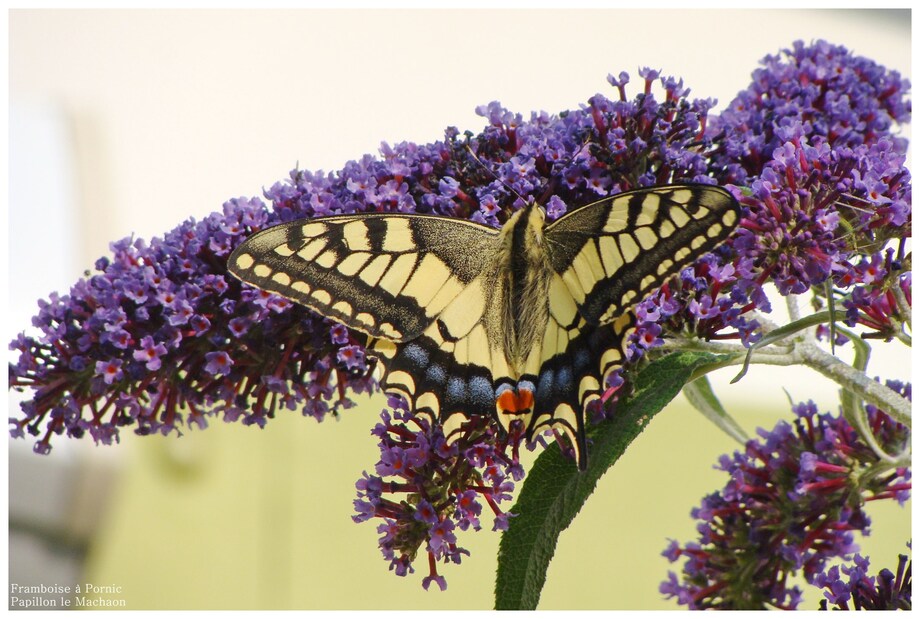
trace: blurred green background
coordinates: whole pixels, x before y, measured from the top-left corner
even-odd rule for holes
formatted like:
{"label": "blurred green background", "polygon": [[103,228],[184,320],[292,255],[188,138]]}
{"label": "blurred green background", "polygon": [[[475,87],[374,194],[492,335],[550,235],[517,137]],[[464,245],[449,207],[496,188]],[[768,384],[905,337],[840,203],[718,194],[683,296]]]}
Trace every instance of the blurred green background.
{"label": "blurred green background", "polygon": [[[458,532],[458,543],[472,552],[460,565],[438,566],[448,582],[447,592],[423,591],[420,580],[428,570],[424,558],[416,564],[418,572],[403,579],[390,573],[377,548],[376,521],[356,524],[351,521],[354,482],[365,468],[372,471],[378,452],[370,432],[385,401],[379,395],[346,412],[341,420],[319,424],[287,412],[261,430],[217,422],[205,432],[191,432],[179,440],[158,437],[130,438],[123,447],[131,453],[113,498],[113,506],[89,555],[87,580],[97,583],[119,583],[132,609],[491,609],[499,536],[484,517],[481,532]],[[677,604],[663,600],[657,589],[671,565],[660,554],[671,537],[683,543],[696,538],[689,512],[705,494],[721,488],[727,478],[712,468],[719,454],[733,451],[737,445],[687,405],[680,395],[635,441],[618,464],[610,470],[571,527],[560,536],[539,609],[675,609]],[[859,542],[877,567],[894,567],[910,532],[910,509],[886,500],[870,504],[874,533]],[[756,425],[773,426],[775,415],[748,410],[735,412],[741,424],[751,433]],[[817,608],[818,593],[808,588],[805,608]]]}

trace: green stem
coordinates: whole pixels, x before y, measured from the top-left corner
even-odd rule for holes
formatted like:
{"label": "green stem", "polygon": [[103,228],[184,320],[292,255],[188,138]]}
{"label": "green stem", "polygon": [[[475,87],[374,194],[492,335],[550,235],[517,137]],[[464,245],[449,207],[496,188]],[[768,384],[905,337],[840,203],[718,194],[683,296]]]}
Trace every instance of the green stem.
{"label": "green stem", "polygon": [[[717,369],[743,364],[750,351],[742,345],[722,342],[706,342],[699,340],[683,338],[670,338],[657,350],[678,352],[682,351],[697,352],[704,352],[721,355],[732,355],[732,357],[710,364],[698,367],[693,373],[691,380],[695,380]],[[788,366],[799,362],[798,358],[793,355],[791,347],[778,346],[768,348],[756,351],[751,354],[751,362],[763,365],[771,365]]]}
{"label": "green stem", "polygon": [[836,330],[848,338],[850,342],[854,347],[854,360],[852,365],[854,368],[863,372],[867,369],[871,349],[867,343],[856,333],[842,326],[837,325]]}
{"label": "green stem", "polygon": [[[906,452],[895,456],[890,456],[876,440],[874,434],[869,426],[868,414],[859,395],[849,388],[841,389],[840,396],[843,413],[848,422],[859,431],[861,436],[880,459],[890,465],[903,463],[904,459],[909,457]],[[867,368],[871,349],[867,343],[856,333],[842,326],[838,326],[837,330],[848,338],[854,347],[854,358],[852,367],[864,375]]]}
{"label": "green stem", "polygon": [[738,382],[746,373],[753,354],[771,344],[779,342],[788,338],[792,338],[791,344],[794,350],[795,343],[813,340],[807,329],[813,326],[826,323],[830,318],[830,312],[825,310],[803,318],[799,317],[798,306],[793,301],[789,300],[789,314],[796,317],[793,321],[783,326],[774,328],[765,333],[763,337],[747,349],[747,356],[738,375],[731,382]]}
{"label": "green stem", "polygon": [[824,290],[828,305],[828,309],[830,316],[829,328],[830,332],[829,340],[831,348],[831,355],[836,353],[835,347],[836,345],[837,329],[836,312],[834,292],[833,290],[832,279],[825,280]]}

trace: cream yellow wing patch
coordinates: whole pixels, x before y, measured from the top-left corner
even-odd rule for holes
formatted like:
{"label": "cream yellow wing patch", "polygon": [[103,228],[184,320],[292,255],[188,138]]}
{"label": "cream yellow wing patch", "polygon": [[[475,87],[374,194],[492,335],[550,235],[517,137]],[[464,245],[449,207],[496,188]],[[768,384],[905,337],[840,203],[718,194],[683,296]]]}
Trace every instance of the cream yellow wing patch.
{"label": "cream yellow wing patch", "polygon": [[479,415],[492,416],[495,411],[495,380],[507,376],[509,368],[500,344],[489,340],[487,302],[484,278],[479,277],[465,287],[434,319],[421,335],[409,342],[397,344],[373,339],[369,344],[384,369],[382,385],[386,391],[403,397],[414,411],[427,414],[441,423],[445,435],[449,441],[457,437],[462,423],[471,417]]}
{"label": "cream yellow wing patch", "polygon": [[228,263],[229,271],[240,279],[257,287],[283,296],[368,335],[406,342],[421,334],[438,314],[452,302],[479,273],[496,250],[496,230],[469,221],[421,215],[384,214],[357,214],[291,222],[264,230],[250,237],[233,252]]}

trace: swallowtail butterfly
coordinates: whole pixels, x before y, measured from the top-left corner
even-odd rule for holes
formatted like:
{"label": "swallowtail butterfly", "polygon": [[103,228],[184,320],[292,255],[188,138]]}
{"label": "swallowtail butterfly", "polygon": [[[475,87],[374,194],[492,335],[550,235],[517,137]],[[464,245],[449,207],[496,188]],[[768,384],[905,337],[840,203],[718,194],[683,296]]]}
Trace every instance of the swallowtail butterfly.
{"label": "swallowtail butterfly", "polygon": [[635,325],[631,309],[666,279],[722,243],[739,221],[738,203],[726,189],[704,185],[675,185],[627,191],[571,211],[547,224],[543,207],[532,203],[515,212],[500,230],[466,220],[419,214],[354,214],[293,221],[260,231],[243,242],[229,258],[229,271],[244,282],[287,298],[368,336],[367,349],[383,367],[382,388],[405,398],[414,411],[428,414],[440,422],[448,441],[456,437],[464,420],[475,415],[492,415],[507,432],[515,419],[523,422],[527,439],[550,427],[569,437],[581,469],[586,466],[584,407],[603,393],[606,378],[623,364],[627,337]]}

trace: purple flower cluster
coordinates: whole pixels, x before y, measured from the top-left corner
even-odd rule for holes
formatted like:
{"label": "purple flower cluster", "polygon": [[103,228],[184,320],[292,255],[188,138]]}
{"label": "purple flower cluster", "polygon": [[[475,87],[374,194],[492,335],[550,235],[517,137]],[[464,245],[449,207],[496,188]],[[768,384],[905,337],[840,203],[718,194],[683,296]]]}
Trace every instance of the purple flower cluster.
{"label": "purple flower cluster", "polygon": [[378,517],[384,521],[378,525],[380,547],[392,570],[401,577],[415,570],[412,565],[423,545],[428,558],[429,574],[422,581],[426,589],[435,582],[442,591],[447,587],[446,580],[437,573],[437,562],[459,563],[466,550],[457,545],[455,531],[479,530],[484,500],[493,513],[493,530],[506,530],[509,514],[500,509],[499,504],[510,500],[515,481],[524,477],[524,471],[517,459],[522,434],[497,436],[495,428],[485,419],[473,419],[465,436],[449,445],[439,426],[430,424],[427,418],[411,414],[401,399],[391,397],[389,403],[392,413],[386,409],[372,433],[380,439],[381,458],[376,467],[376,475],[365,474],[357,483],[358,497],[355,501],[355,523]]}
{"label": "purple flower cluster", "polygon": [[107,444],[118,440],[119,428],[134,425],[138,434],[181,432],[180,426],[206,428],[208,417],[222,412],[224,419],[262,427],[282,407],[319,418],[349,403],[344,388],[359,394],[375,387],[361,356],[349,357],[352,336],[330,338],[328,322],[283,299],[242,285],[226,274],[225,260],[234,246],[253,231],[279,221],[278,212],[270,213],[260,199],[227,201],[223,210],[199,222],[189,220],[162,237],[150,241],[127,239],[111,244],[113,256],[96,262],[99,273],[76,283],[67,296],[53,296],[42,303],[33,324],[42,334],[36,337],[21,335],[10,346],[19,352],[19,362],[10,368],[10,385],[33,389],[34,397],[22,405],[25,417],[11,420],[12,436],[37,435],[36,452],[49,453],[53,435],[80,437],[88,433],[96,442]]}
{"label": "purple flower cluster", "polygon": [[713,158],[715,165],[724,170],[724,182],[750,186],[750,178],[774,159],[774,152],[797,134],[813,144],[824,142],[835,148],[874,144],[884,139],[892,139],[898,153],[906,153],[907,140],[891,136],[896,124],[909,122],[911,106],[905,95],[911,84],[897,72],[889,70],[869,59],[854,55],[844,47],[819,40],[809,45],[799,41],[779,54],[765,56],[763,66],[754,71],[751,86],[740,93],[710,125],[716,148]]}
{"label": "purple flower cluster", "polygon": [[848,287],[859,279],[850,260],[855,255],[869,255],[890,239],[909,237],[911,188],[909,174],[903,166],[905,156],[893,153],[890,142],[884,140],[871,146],[831,149],[825,141],[813,147],[803,142],[805,136],[797,136],[775,151],[774,157],[751,184],[751,195],[740,198],[748,210],[734,246],[741,258],[750,258],[759,272],[758,281],[772,281],[782,294],[800,294],[832,277],[840,287]]}
{"label": "purple flower cluster", "polygon": [[[378,388],[360,336],[284,299],[241,284],[226,274],[226,258],[241,240],[268,226],[297,219],[358,212],[414,212],[466,218],[498,228],[527,199],[539,200],[552,220],[580,206],[629,189],[678,182],[730,184],[745,208],[737,237],[669,282],[635,309],[638,326],[629,343],[631,360],[660,345],[667,334],[683,330],[705,338],[735,338],[747,343],[760,337],[751,310],[770,310],[763,287],[772,282],[785,293],[801,292],[830,280],[847,320],[868,325],[889,338],[903,321],[889,319],[910,306],[910,278],[901,255],[885,247],[910,236],[910,174],[904,167],[904,144],[892,131],[909,117],[908,84],[893,72],[820,41],[766,59],[751,85],[719,117],[709,117],[713,101],[691,99],[682,81],[641,68],[637,97],[627,98],[628,73],[607,77],[618,96],[594,95],[581,108],[554,115],[533,112],[528,119],[493,102],[476,110],[489,124],[477,135],[448,128],[443,142],[383,144],[380,157],[365,156],[329,173],[296,170],[265,192],[265,199],[236,199],[201,222],[189,221],[150,243],[129,238],[112,245],[113,256],[97,261],[97,273],[76,283],[69,294],[43,301],[33,324],[38,334],[19,336],[10,346],[20,357],[10,368],[10,386],[32,392],[21,417],[10,419],[12,436],[37,436],[36,452],[49,453],[53,435],[90,436],[101,444],[117,441],[120,428],[133,426],[139,434],[180,432],[181,426],[205,428],[211,415],[261,427],[281,409],[297,410],[318,420],[352,405],[350,395]],[[507,517],[499,507],[520,475],[516,456],[521,436],[504,436],[489,419],[474,420],[456,443],[448,445],[429,421],[393,407],[375,431],[382,447],[376,475],[359,480],[358,518],[383,517],[381,547],[396,572],[405,575],[424,544],[433,571],[425,583],[445,584],[433,567],[437,561],[460,561],[454,531],[477,527],[483,498],[503,525]]]}
{"label": "purple flower cluster", "polygon": [[[760,439],[749,440],[744,451],[722,457],[718,467],[731,477],[722,491],[707,496],[691,513],[698,521],[699,540],[681,546],[673,539],[663,554],[673,562],[685,557],[681,578],[671,571],[659,591],[691,609],[793,609],[801,602],[801,590],[786,583],[792,574],[802,570],[808,582],[815,582],[829,558],[850,556],[856,549],[853,532],[867,533],[870,522],[863,510],[864,501],[894,498],[902,505],[910,496],[910,471],[904,468],[890,469],[880,465],[881,460],[842,415],[819,414],[813,402],[794,406],[795,423],[779,422],[772,431],[759,430]],[[910,431],[873,406],[866,406],[867,420],[879,445],[893,453],[900,453],[909,445]],[[892,382],[887,385],[909,399],[911,386]]]}
{"label": "purple flower cluster", "polygon": [[[900,261],[895,258],[893,249],[889,249],[884,254],[878,253],[869,258],[864,259],[855,266],[850,276],[855,283],[851,293],[842,303],[846,312],[845,323],[850,326],[861,325],[870,330],[863,338],[891,339],[900,333],[902,323],[910,321],[911,293],[912,276],[910,272],[901,272]],[[903,299],[904,304],[898,302],[898,296]]]}
{"label": "purple flower cluster", "polygon": [[834,609],[849,610],[852,603],[853,610],[910,610],[912,581],[911,576],[911,563],[906,555],[900,555],[896,573],[884,568],[875,576],[868,576],[869,559],[856,554],[851,565],[835,566],[816,576],[813,584],[824,589],[825,600],[821,600],[820,610],[828,610],[828,603],[835,605]]}
{"label": "purple flower cluster", "polygon": [[[783,294],[800,294],[831,280],[850,325],[859,322],[891,338],[904,320],[891,321],[895,307],[891,286],[906,288],[906,306],[910,306],[910,273],[902,273],[904,241],[911,233],[911,178],[905,164],[906,141],[894,135],[895,124],[909,121],[908,81],[868,59],[852,55],[844,48],[819,41],[809,47],[798,42],[783,54],[765,58],[750,87],[738,94],[725,111],[711,119],[706,134],[710,141],[708,172],[722,184],[735,184],[735,194],[745,209],[741,225],[729,246],[684,271],[678,283],[666,285],[640,305],[637,314],[639,324],[630,346],[634,357],[660,342],[660,331],[682,329],[708,339],[740,338],[746,345],[760,338],[756,323],[745,316],[752,310],[771,311],[763,286],[770,282]],[[868,271],[853,260],[886,266]],[[899,243],[898,252],[885,245],[893,239]]]}

